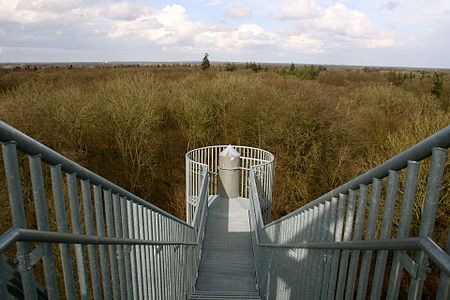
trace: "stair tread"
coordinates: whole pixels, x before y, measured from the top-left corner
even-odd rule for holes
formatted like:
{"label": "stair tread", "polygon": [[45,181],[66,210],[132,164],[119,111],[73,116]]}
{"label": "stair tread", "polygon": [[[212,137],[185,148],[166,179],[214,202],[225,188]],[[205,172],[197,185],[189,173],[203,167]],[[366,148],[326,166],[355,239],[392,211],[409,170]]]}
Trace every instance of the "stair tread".
{"label": "stair tread", "polygon": [[249,292],[243,291],[209,291],[197,290],[191,295],[190,299],[193,300],[209,299],[213,300],[230,299],[238,300],[239,299],[243,300],[246,299],[261,299],[259,294],[258,292],[250,291]]}

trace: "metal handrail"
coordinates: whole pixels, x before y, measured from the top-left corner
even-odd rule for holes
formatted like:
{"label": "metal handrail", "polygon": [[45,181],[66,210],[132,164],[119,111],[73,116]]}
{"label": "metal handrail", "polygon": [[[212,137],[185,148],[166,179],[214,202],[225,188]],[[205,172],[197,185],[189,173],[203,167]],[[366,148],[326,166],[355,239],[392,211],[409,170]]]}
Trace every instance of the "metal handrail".
{"label": "metal handrail", "polygon": [[[198,230],[196,234],[196,240],[193,242],[176,242],[151,240],[133,239],[115,238],[101,237],[94,235],[88,235],[39,230],[12,227],[0,236],[0,253],[4,252],[7,248],[16,242],[21,241],[52,243],[82,244],[85,245],[176,245],[197,246],[200,242],[202,238],[201,230]],[[198,210],[199,221],[195,222],[193,228],[197,224],[203,223],[205,216],[202,209]],[[203,203],[202,208],[208,209],[205,204],[207,198],[204,194],[201,198]]]}
{"label": "metal handrail", "polygon": [[[200,177],[198,170],[207,166],[208,172],[211,176],[209,183],[209,195],[217,195],[219,183],[218,174],[219,169],[225,170],[229,168],[219,168],[219,155],[228,145],[215,145],[213,146],[207,146],[190,150],[186,155],[186,217],[188,224],[192,221],[196,208],[196,201],[199,189]],[[240,167],[235,169],[240,170],[240,197],[247,198],[249,197],[248,177],[253,166],[257,166],[261,169],[260,177],[263,178],[262,182],[263,188],[266,194],[266,211],[265,216],[267,222],[271,220],[272,187],[274,164],[274,155],[265,150],[253,147],[236,145],[232,145],[240,155]]]}
{"label": "metal handrail", "polygon": [[[257,247],[295,249],[314,249],[365,250],[422,250],[426,252],[439,267],[441,269],[450,277],[450,256],[429,237],[416,237],[396,239],[378,240],[345,241],[335,242],[328,242],[324,241],[318,242],[304,242],[292,244],[272,243],[262,243],[259,235],[259,231],[255,229],[255,238]],[[252,197],[253,207],[258,204],[254,198]]]}
{"label": "metal handrail", "polygon": [[0,236],[0,253],[4,252],[7,248],[16,242],[24,241],[31,242],[65,244],[99,245],[176,245],[197,246],[199,238],[194,242],[182,242],[160,241],[154,240],[132,239],[100,237],[94,235],[90,235],[66,233],[51,231],[46,231],[31,229],[14,228],[11,228]]}
{"label": "metal handrail", "polygon": [[[409,273],[410,279],[408,294],[411,299],[417,299],[421,297],[430,259],[440,273],[439,288],[436,293],[436,299],[445,299],[449,297],[450,287],[450,231],[448,238],[446,252],[432,240],[432,235],[436,213],[440,187],[443,181],[446,156],[450,143],[450,125],[440,131],[377,167],[329,192],[289,214],[264,226],[260,205],[259,181],[256,168],[252,170],[250,178],[251,194],[250,200],[251,206],[249,213],[256,270],[261,296],[300,298],[353,298],[362,299],[367,298],[380,299],[383,286],[387,283],[382,279],[389,275],[386,298],[391,299],[398,298],[403,270]],[[427,186],[418,236],[409,238],[409,233],[419,171],[419,161],[431,156]],[[400,177],[399,171],[406,168],[404,190],[400,212],[400,221],[395,239],[390,238],[393,214]],[[379,237],[375,235],[383,182],[386,177],[387,187],[384,201],[382,225],[378,227]],[[275,290],[269,279],[280,275],[285,282],[297,277],[296,285],[287,285],[287,289]],[[373,251],[377,251],[375,265],[371,263]],[[394,253],[392,261],[388,260],[388,250]],[[386,272],[387,263],[391,264],[390,272]],[[366,209],[369,217],[365,223]],[[370,201],[368,194],[370,185]],[[369,278],[369,272],[374,273]],[[368,284],[370,278],[372,285]]]}
{"label": "metal handrail", "polygon": [[[189,297],[197,277],[203,242],[207,212],[209,175],[205,166],[199,170],[199,184],[198,207],[195,218],[190,225],[70,160],[8,125],[0,120],[0,141],[2,146],[13,227],[0,236],[0,299],[8,297],[4,273],[2,269],[3,253],[15,243],[17,251],[18,270],[21,276],[25,299],[35,299],[37,294],[33,267],[39,260],[43,262],[46,292],[49,299],[68,298],[96,299],[129,298],[175,299]],[[38,229],[27,229],[22,189],[21,175],[17,149],[28,155],[34,203]],[[57,231],[50,231],[46,188],[41,162],[50,165],[52,190],[56,214]],[[65,291],[58,291],[56,261],[61,259]],[[79,290],[74,289],[74,268],[71,255],[76,257],[76,271],[79,282]],[[71,233],[69,232],[65,206],[70,206]],[[50,244],[59,244],[60,255],[55,257]],[[81,245],[87,245],[87,256]],[[81,183],[81,196],[77,195]],[[80,220],[80,212],[83,216],[84,224]],[[67,177],[63,182],[63,171]],[[91,284],[87,283],[90,276]]]}
{"label": "metal handrail", "polygon": [[0,120],[0,142],[5,143],[12,142],[16,143],[18,149],[32,156],[35,155],[39,155],[43,161],[51,165],[61,165],[62,170],[68,173],[76,173],[78,178],[89,180],[94,185],[100,185],[106,189],[110,189],[111,191],[122,195],[127,198],[158,212],[163,215],[185,225],[189,225],[184,221],[170,214],[165,211],[141,198],[113,183],[97,174],[69,159],[48,147],[40,143],[6,123]]}

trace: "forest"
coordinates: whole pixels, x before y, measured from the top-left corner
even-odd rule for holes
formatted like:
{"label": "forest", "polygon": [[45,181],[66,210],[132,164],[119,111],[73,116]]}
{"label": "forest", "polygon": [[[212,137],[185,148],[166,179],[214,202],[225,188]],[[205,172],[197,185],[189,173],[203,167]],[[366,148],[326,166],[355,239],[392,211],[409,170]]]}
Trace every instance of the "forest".
{"label": "forest", "polygon": [[[214,144],[233,144],[259,147],[272,152],[276,158],[274,190],[274,218],[280,217],[298,208],[330,190],[401,152],[450,123],[450,86],[448,73],[431,71],[372,68],[346,68],[314,66],[267,66],[250,62],[246,64],[224,64],[203,68],[197,65],[169,65],[80,68],[56,68],[0,70],[0,118],[15,127],[73,160],[180,218],[184,218],[184,182],[185,178],[184,155],[189,149]],[[442,229],[449,227],[450,201],[449,184],[444,184],[438,221]],[[0,183],[0,211],[7,215],[1,219],[0,233],[10,226],[4,178]],[[24,190],[26,205],[32,207],[32,194],[30,190]],[[420,200],[414,210],[414,220],[420,220]],[[444,241],[446,233],[437,231]]]}

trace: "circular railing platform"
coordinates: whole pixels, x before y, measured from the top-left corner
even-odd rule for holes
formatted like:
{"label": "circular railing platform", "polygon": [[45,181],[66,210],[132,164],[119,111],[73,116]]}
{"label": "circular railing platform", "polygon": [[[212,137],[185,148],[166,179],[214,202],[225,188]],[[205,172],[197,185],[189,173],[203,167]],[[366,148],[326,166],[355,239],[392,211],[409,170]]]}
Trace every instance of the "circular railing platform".
{"label": "circular railing platform", "polygon": [[[219,155],[228,145],[214,145],[191,150],[186,155],[186,203],[187,223],[191,221],[194,214],[200,192],[201,184],[206,168],[209,178],[209,184],[208,189],[209,195],[219,195]],[[239,153],[240,157],[239,171],[240,171],[239,197],[245,198],[249,198],[250,190],[248,179],[252,171],[259,178],[261,195],[263,196],[264,206],[266,210],[271,209],[272,197],[272,186],[274,170],[274,158],[273,154],[265,150],[253,147],[232,145],[233,148]]]}

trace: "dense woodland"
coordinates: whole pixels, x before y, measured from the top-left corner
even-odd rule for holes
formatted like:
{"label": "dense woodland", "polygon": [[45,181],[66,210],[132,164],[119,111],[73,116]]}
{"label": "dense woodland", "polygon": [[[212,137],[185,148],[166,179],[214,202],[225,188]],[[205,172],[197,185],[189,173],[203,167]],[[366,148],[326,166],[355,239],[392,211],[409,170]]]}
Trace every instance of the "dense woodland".
{"label": "dense woodland", "polygon": [[[184,155],[189,149],[212,144],[236,144],[260,147],[273,153],[276,158],[274,193],[274,216],[279,217],[301,206],[333,188],[366,171],[442,128],[450,124],[450,74],[427,71],[393,70],[369,68],[360,69],[326,68],[315,66],[265,67],[255,63],[243,65],[227,64],[220,66],[212,66],[204,70],[199,66],[165,66],[101,68],[77,68],[0,70],[0,118],[15,127],[79,163],[179,217],[184,219]],[[450,194],[449,173],[447,169],[440,208],[438,212],[436,233],[438,241],[444,241],[450,224]],[[10,217],[3,176],[0,187],[1,233],[9,227]],[[414,220],[420,219],[422,201],[417,201],[414,210]],[[33,207],[31,191],[24,189],[25,199],[27,207]],[[425,178],[422,178],[418,193],[423,196]],[[34,227],[31,219],[28,226]]]}
{"label": "dense woodland", "polygon": [[269,150],[276,156],[276,166],[274,204],[276,216],[284,215],[405,149],[450,123],[450,75],[442,73],[380,70],[376,69],[327,69],[317,66],[264,68],[254,62],[242,66],[231,64],[212,67],[203,72],[198,66],[168,66],[77,69],[3,70],[0,74],[0,118],[79,163],[180,217],[184,217],[184,154],[188,149],[213,144],[235,144],[255,146]]}

